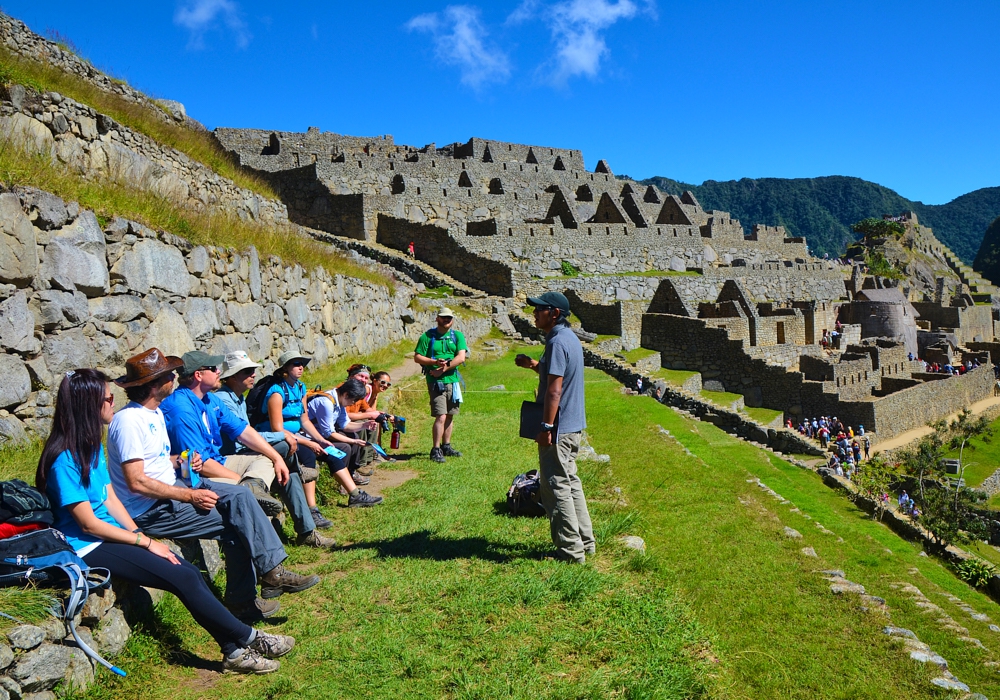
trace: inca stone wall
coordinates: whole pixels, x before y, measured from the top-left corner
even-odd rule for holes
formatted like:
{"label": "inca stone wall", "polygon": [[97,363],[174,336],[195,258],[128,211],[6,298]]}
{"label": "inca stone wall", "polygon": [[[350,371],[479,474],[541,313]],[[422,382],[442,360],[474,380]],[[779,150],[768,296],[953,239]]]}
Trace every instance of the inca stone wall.
{"label": "inca stone wall", "polygon": [[[433,311],[410,308],[416,289],[406,280],[396,281],[395,292],[372,282],[284,264],[276,258],[261,260],[253,246],[244,251],[201,246],[123,219],[114,219],[103,230],[94,214],[38,190],[0,194],[0,439],[23,438],[26,430],[44,434],[53,411],[54,394],[65,370],[93,366],[119,377],[126,358],[153,346],[175,355],[197,348],[215,353],[244,349],[270,372],[279,353],[295,347],[320,363],[347,354],[366,353],[405,338],[414,338],[433,324]],[[460,326],[472,340],[490,329],[488,318],[460,319]]]}
{"label": "inca stone wall", "polygon": [[66,167],[89,178],[109,178],[142,189],[150,190],[179,203],[197,209],[223,209],[238,216],[270,223],[287,223],[287,211],[283,204],[242,188],[182,153],[159,143],[118,123],[93,109],[53,92],[41,94],[15,83],[3,89],[4,98],[0,105],[0,132],[15,145],[33,153],[47,154]]}

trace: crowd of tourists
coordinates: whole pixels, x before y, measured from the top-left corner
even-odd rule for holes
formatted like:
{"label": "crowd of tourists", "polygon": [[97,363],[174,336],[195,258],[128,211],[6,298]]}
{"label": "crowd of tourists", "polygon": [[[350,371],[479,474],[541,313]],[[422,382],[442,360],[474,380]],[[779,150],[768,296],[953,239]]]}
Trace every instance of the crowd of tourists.
{"label": "crowd of tourists", "polygon": [[[56,527],[89,567],[104,568],[121,579],[174,593],[220,646],[226,671],[260,674],[274,671],[296,642],[292,637],[255,630],[250,624],[278,613],[280,595],[305,591],[320,582],[320,576],[295,573],[282,564],[289,556],[270,518],[287,508],[300,546],[330,549],[337,543],[320,532],[334,526],[318,509],[315,486],[323,466],[337,482],[350,507],[378,506],[383,498],[363,491],[379,459],[381,431],[397,419],[378,410],[379,395],[391,386],[391,376],[356,363],[339,386],[308,391],[301,377],[311,359],[293,350],[280,355],[275,372],[257,383],[258,364],[242,351],[217,356],[195,351],[173,358],[152,347],[125,362],[125,374],[113,380],[98,370],[85,368],[65,372],[58,389],[51,430],[38,465],[35,485],[49,497]],[[217,600],[197,568],[174,554],[160,539],[219,539],[226,558],[227,575],[223,600]],[[112,381],[125,392],[128,403],[115,413]],[[107,457],[101,443],[107,429]]]}

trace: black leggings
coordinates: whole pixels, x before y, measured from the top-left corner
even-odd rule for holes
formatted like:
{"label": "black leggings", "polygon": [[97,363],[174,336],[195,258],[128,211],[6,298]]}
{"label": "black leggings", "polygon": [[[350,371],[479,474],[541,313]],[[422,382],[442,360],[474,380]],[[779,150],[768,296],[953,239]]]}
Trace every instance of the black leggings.
{"label": "black leggings", "polygon": [[225,655],[246,646],[253,636],[253,629],[239,620],[214,596],[197,568],[185,560],[179,558],[179,566],[140,547],[117,543],[105,542],[82,558],[89,566],[108,569],[111,574],[140,585],[159,589],[172,593],[178,597],[195,619],[217,642]]}

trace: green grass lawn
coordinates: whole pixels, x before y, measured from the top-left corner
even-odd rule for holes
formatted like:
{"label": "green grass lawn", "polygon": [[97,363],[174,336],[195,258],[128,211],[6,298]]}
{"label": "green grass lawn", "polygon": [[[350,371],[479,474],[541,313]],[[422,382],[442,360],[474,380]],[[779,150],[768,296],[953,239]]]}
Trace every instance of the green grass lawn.
{"label": "green grass lawn", "polygon": [[[891,585],[911,582],[991,649],[1000,647],[1000,637],[942,597],[950,593],[999,621],[1000,607],[956,578],[949,569],[862,512],[813,474],[646,398],[625,396],[605,375],[587,369],[588,433],[595,450],[611,455],[611,463],[580,463],[598,537],[598,555],[581,568],[541,559],[550,546],[546,521],[507,517],[503,498],[513,475],[537,465],[532,443],[517,438],[517,407],[534,389],[534,374],[513,367],[513,353],[539,354],[539,347],[514,348],[501,360],[467,365],[467,403],[457,421],[453,443],[466,454],[441,466],[427,461],[429,420],[422,391],[402,391],[391,411],[408,417],[411,428],[393,468],[415,470],[420,476],[389,492],[383,507],[352,512],[335,506],[344,500],[327,492],[325,511],[343,548],[329,555],[292,547],[290,567],[324,575],[319,587],[281,599],[283,614],[272,629],[297,636],[298,644],[277,675],[251,678],[221,676],[213,643],[169,595],[117,661],[131,676],[117,680],[104,673],[89,698],[326,698],[330,697],[477,698],[935,698],[928,681],[937,673],[911,660],[880,631],[887,618],[860,611],[857,598],[834,596],[816,571],[836,567],[889,603],[892,623],[910,629],[948,660],[954,674],[990,698],[1000,691],[996,672],[982,664],[998,656],[959,641]],[[634,555],[615,542],[624,533],[643,536],[648,555]],[[780,503],[749,482],[758,477],[790,502]],[[788,539],[781,531],[786,524],[802,533],[802,539]],[[803,546],[813,546],[819,558],[802,556]],[[502,382],[507,393],[481,391]]]}
{"label": "green grass lawn", "polygon": [[776,410],[759,407],[745,407],[744,412],[756,421],[762,424],[767,425],[778,418],[783,416],[783,411]]}
{"label": "green grass lawn", "polygon": [[650,356],[656,354],[656,351],[640,347],[623,353],[626,359],[629,363],[633,363]]}
{"label": "green grass lawn", "polygon": [[686,381],[699,372],[661,368],[653,373],[653,376],[664,380],[669,384],[680,386]]}
{"label": "green grass lawn", "polygon": [[711,391],[703,389],[700,393],[701,396],[718,405],[729,408],[737,400],[743,399],[743,395],[727,392],[723,392]]}
{"label": "green grass lawn", "polygon": [[[984,480],[1000,468],[1000,417],[991,423],[991,428],[995,431],[995,435],[987,441],[981,437],[973,438],[965,449],[963,457],[965,468],[964,477],[968,486],[972,487],[979,486]],[[959,450],[955,449],[947,453],[948,458],[959,458]]]}

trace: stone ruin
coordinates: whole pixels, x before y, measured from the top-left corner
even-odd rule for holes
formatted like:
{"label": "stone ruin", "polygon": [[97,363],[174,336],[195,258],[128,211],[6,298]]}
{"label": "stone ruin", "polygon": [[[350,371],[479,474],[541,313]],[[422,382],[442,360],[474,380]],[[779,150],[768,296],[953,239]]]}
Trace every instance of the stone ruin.
{"label": "stone ruin", "polygon": [[[903,244],[918,255],[950,266],[959,284],[936,278],[933,291],[913,280],[901,283],[863,274],[862,269],[812,257],[803,238],[789,237],[781,226],[753,225],[749,232],[727,212],[704,210],[690,191],[678,196],[614,175],[606,160],[587,172],[581,151],[477,139],[441,147],[397,145],[391,137],[348,137],[311,128],[305,133],[218,129],[215,136],[240,164],[264,175],[281,195],[292,221],[326,233],[404,252],[412,241],[417,258],[469,286],[516,302],[551,289],[566,292],[584,331],[611,338],[624,351],[642,347],[660,354],[643,362],[699,372],[704,381],[744,396],[745,404],[782,410],[789,418],[833,414],[884,439],[939,418],[992,394],[994,379],[989,364],[958,378],[928,373],[908,356],[951,361],[1000,356],[1000,343],[995,342],[992,284],[974,275],[910,213],[902,215],[908,229]],[[823,349],[819,340],[840,323],[841,331],[834,347]]]}

